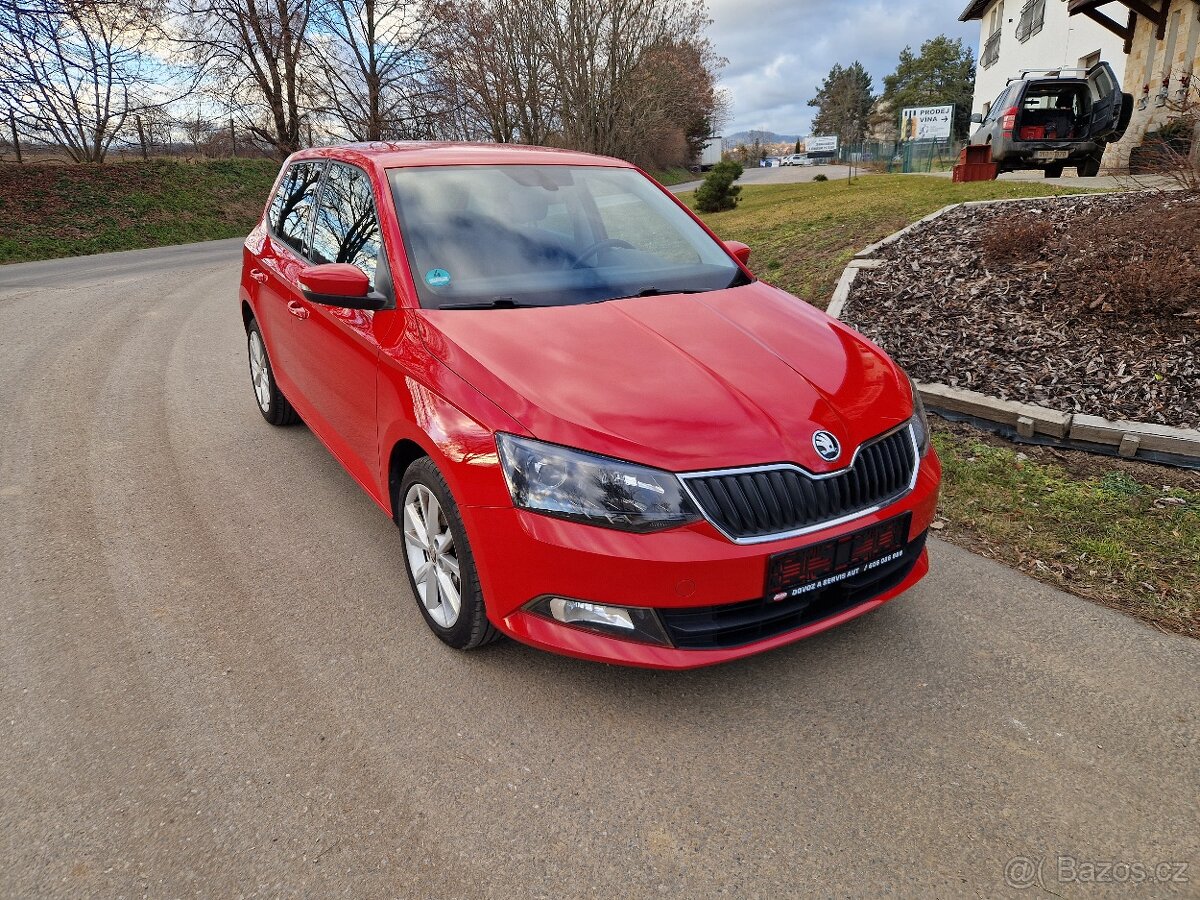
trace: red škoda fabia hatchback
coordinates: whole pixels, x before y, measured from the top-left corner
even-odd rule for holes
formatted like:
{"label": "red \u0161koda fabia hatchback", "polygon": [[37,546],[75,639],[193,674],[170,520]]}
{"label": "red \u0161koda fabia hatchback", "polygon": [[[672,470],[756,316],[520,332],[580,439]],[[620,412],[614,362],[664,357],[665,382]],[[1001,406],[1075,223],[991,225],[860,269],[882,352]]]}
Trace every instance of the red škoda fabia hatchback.
{"label": "red \u0161koda fabia hatchback", "polygon": [[428,626],[452,648],[476,648],[502,633],[534,646],[587,659],[662,668],[685,668],[731,660],[796,641],[872,610],[916,583],[929,569],[924,545],[941,476],[920,403],[907,377],[880,349],[824,313],[753,277],[744,244],[723,243],[670,194],[626,162],[571,152],[498,145],[372,144],[305,150],[286,161],[261,222],[246,239],[240,297],[255,398],[266,421],[282,426],[302,419],[398,526],[412,590]]}

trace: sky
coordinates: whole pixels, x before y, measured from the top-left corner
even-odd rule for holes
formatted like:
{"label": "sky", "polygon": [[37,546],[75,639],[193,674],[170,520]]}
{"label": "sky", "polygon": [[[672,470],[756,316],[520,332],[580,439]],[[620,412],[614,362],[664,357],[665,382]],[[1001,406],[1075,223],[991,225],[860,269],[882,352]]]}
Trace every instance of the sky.
{"label": "sky", "polygon": [[814,109],[806,105],[833,64],[861,61],[873,77],[876,94],[882,91],[883,77],[895,70],[899,52],[908,44],[916,50],[924,40],[942,33],[961,38],[978,53],[979,22],[959,23],[958,19],[967,0],[708,0],[713,23],[708,32],[719,55],[729,59],[719,81],[732,95],[733,117],[723,130],[727,134],[757,128],[785,134],[808,135]]}

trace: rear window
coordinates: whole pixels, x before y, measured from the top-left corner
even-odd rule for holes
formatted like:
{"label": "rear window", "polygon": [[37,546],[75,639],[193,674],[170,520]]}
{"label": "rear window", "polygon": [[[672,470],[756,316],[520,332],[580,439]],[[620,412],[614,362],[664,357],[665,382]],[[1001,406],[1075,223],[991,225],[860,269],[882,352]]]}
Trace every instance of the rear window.
{"label": "rear window", "polygon": [[288,168],[272,202],[270,216],[271,230],[300,255],[307,256],[310,227],[315,204],[316,192],[324,166],[322,161],[295,163]]}

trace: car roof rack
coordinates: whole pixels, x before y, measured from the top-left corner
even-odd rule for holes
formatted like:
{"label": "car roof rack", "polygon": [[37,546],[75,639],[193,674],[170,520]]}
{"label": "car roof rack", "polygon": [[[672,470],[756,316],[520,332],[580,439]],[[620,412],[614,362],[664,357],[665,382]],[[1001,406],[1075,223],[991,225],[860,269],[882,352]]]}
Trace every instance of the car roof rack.
{"label": "car roof rack", "polygon": [[1023,80],[1033,73],[1039,73],[1045,77],[1063,77],[1063,73],[1077,73],[1082,76],[1086,76],[1089,70],[1084,68],[1058,67],[1052,68],[1037,68],[1023,69],[1015,76],[1008,78],[1006,82],[1010,84],[1015,81]]}

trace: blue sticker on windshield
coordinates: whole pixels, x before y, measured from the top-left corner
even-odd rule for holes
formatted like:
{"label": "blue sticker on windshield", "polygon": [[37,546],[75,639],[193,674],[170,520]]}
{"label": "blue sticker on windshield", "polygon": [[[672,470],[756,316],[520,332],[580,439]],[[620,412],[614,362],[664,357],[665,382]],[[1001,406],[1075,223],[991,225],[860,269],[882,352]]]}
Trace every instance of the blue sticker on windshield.
{"label": "blue sticker on windshield", "polygon": [[425,280],[428,285],[432,287],[445,287],[450,285],[451,281],[451,277],[449,272],[443,269],[436,268],[428,271],[425,275]]}

